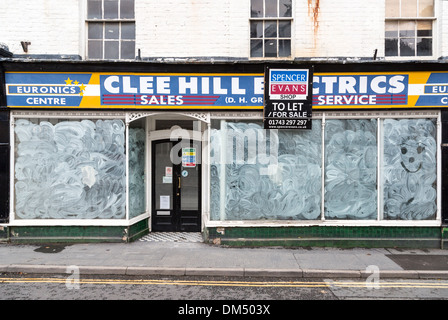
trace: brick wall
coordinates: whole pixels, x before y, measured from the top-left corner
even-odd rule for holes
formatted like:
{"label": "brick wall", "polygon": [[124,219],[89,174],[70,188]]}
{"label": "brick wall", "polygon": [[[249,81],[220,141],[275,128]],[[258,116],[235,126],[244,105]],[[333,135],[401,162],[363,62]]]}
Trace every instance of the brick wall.
{"label": "brick wall", "polygon": [[438,47],[438,51],[436,51],[437,56],[442,56],[447,57],[448,55],[448,0],[442,0],[439,4],[439,13],[438,18],[439,16],[438,28],[439,36]]}
{"label": "brick wall", "polygon": [[[250,0],[163,0],[135,0],[136,22],[136,52],[140,48],[142,57],[216,57],[249,58],[249,31]],[[384,57],[384,19],[385,1],[353,0],[324,1],[318,0],[293,0],[293,53],[295,57],[373,57],[374,51],[378,48],[378,57]],[[78,54],[85,57],[85,29],[86,0],[0,0],[0,41],[9,46],[10,51],[16,54],[24,54],[19,41],[30,41],[29,54]],[[448,0],[436,0],[438,11],[435,57],[448,56]]]}
{"label": "brick wall", "polygon": [[0,42],[5,43],[14,54],[24,54],[20,41],[28,41],[32,43],[28,48],[28,54],[78,54],[84,56],[84,45],[80,43],[84,38],[83,1],[79,0],[0,0]]}
{"label": "brick wall", "polygon": [[249,35],[249,24],[250,2],[238,0],[224,0],[220,1],[210,0],[193,1],[189,0],[169,0],[159,1],[155,0],[141,1],[136,0],[137,48],[140,48],[143,57],[199,57],[210,56],[247,57],[249,53],[248,41]]}
{"label": "brick wall", "polygon": [[374,50],[378,48],[378,55],[384,56],[384,24],[385,6],[383,1],[355,0],[321,1],[317,0],[295,1],[295,57],[373,57]]}

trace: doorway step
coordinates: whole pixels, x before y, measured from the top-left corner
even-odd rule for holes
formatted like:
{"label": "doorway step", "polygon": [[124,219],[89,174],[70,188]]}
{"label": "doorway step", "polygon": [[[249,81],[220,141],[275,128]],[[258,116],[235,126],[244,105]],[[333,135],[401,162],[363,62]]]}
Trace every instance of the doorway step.
{"label": "doorway step", "polygon": [[199,232],[153,232],[146,235],[139,239],[139,241],[152,242],[203,242],[202,234]]}

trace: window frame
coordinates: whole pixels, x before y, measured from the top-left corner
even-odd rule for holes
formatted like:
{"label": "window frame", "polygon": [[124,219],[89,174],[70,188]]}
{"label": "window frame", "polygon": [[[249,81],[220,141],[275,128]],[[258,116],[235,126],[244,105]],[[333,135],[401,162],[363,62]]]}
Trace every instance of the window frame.
{"label": "window frame", "polygon": [[[321,200],[322,206],[320,219],[312,220],[210,220],[211,209],[209,200],[207,210],[208,214],[206,227],[218,227],[249,226],[308,226],[312,225],[349,226],[440,226],[442,205],[441,199],[442,195],[441,162],[441,112],[438,110],[431,111],[427,110],[413,110],[412,112],[400,111],[352,111],[331,111],[317,112],[313,113],[313,119],[318,119],[322,121],[322,144],[321,142],[322,150],[321,154],[322,158],[322,191]],[[436,209],[435,218],[430,220],[413,220],[385,219],[383,201],[384,194],[381,171],[383,144],[382,137],[383,131],[382,124],[385,119],[436,119],[436,141],[437,145],[436,154]],[[331,120],[335,119],[346,120],[373,119],[377,119],[377,210],[376,219],[365,220],[357,219],[325,219],[325,213],[325,128],[326,120]],[[211,113],[210,118],[214,120],[226,120],[230,121],[237,120],[263,120],[262,114],[250,113],[245,117],[240,115],[230,116],[229,114]],[[208,175],[210,175],[210,164],[208,164]],[[209,184],[209,197],[211,197],[211,190]],[[209,140],[209,150],[211,150],[210,139]]]}
{"label": "window frame", "polygon": [[[86,0],[86,20],[85,18],[86,29],[85,33],[86,41],[85,56],[87,60],[134,60],[136,56],[136,30],[135,7],[135,0],[134,3],[134,12],[132,18],[121,18],[121,0],[117,0],[118,4],[117,18],[104,18],[104,4],[106,0],[98,0],[95,2],[101,2],[101,18],[89,18],[88,8],[89,6],[89,1],[95,1],[93,0]],[[89,57],[89,53],[90,41],[94,41],[101,42],[101,58],[93,58]],[[118,42],[118,58],[106,58],[106,43]],[[101,38],[89,38],[89,26],[95,23],[102,24],[102,34]],[[112,38],[106,38],[106,24],[117,23],[118,25],[118,38],[110,39]],[[134,31],[134,35],[133,39],[123,38],[123,24],[133,25]],[[133,42],[133,53],[132,57],[122,58],[123,48],[123,44]]]}
{"label": "window frame", "polygon": [[[385,20],[384,45],[384,53],[385,59],[394,60],[413,59],[424,60],[428,60],[432,59],[436,56],[437,40],[437,22],[438,2],[433,0],[433,15],[426,17],[417,16],[401,16],[401,4],[403,0],[399,0],[399,6],[400,16],[388,16],[385,10]],[[399,26],[397,29],[397,33],[398,33],[396,37],[386,37],[386,24],[391,22],[395,22],[399,24],[407,21],[415,23],[414,34],[412,37],[404,36],[400,36],[399,32]],[[414,55],[401,55],[400,50],[400,43],[402,39],[413,39],[415,43],[414,48],[415,50]],[[431,39],[431,55],[418,55],[417,45],[418,46],[417,40],[420,38]],[[419,36],[417,33],[418,29],[417,26],[419,22],[430,22],[432,27],[431,32],[431,36]],[[398,55],[386,55],[386,39],[397,39],[397,47]],[[416,0],[417,4],[417,11],[421,0]]]}
{"label": "window frame", "polygon": [[[16,217],[15,206],[15,199],[16,195],[15,184],[15,178],[16,152],[17,144],[14,130],[10,130],[11,151],[10,158],[11,167],[10,174],[10,190],[9,188],[11,202],[9,215],[10,219],[9,226],[52,226],[56,225],[69,226],[130,226],[142,220],[149,218],[148,203],[146,199],[146,211],[136,216],[131,215],[129,203],[129,192],[130,184],[129,175],[130,171],[129,164],[129,130],[130,124],[134,119],[132,117],[133,112],[128,112],[112,111],[108,112],[92,111],[87,112],[83,111],[62,111],[56,113],[52,111],[28,111],[16,110],[11,112],[11,126],[14,127],[16,121],[20,119],[34,119],[39,121],[44,120],[54,124],[60,121],[103,120],[122,120],[125,125],[125,182],[126,188],[125,213],[125,217],[121,219],[24,219],[20,219]],[[148,135],[148,127],[146,124],[145,133],[146,138]]]}
{"label": "window frame", "polygon": [[[291,16],[287,17],[282,17],[279,15],[280,1],[282,0],[276,0],[277,6],[277,12],[276,16],[266,16],[266,0],[261,0],[263,4],[263,17],[252,17],[251,5],[252,3],[250,1],[249,16],[249,49],[248,55],[250,59],[259,60],[263,60],[267,59],[272,60],[288,60],[293,59],[293,38],[294,40],[293,29],[294,16],[292,8],[293,1],[291,0]],[[266,23],[271,21],[276,21],[276,36],[269,37],[265,36]],[[276,41],[276,56],[266,56],[266,51],[265,49],[267,41]],[[262,56],[252,56],[252,41],[257,41],[257,40],[261,41],[262,45]],[[280,37],[280,23],[285,21],[290,22],[290,32],[289,36],[284,37]],[[280,56],[280,41],[289,41],[290,48],[290,54],[287,56]],[[261,37],[252,37],[252,24],[255,22],[261,22],[262,24]]]}

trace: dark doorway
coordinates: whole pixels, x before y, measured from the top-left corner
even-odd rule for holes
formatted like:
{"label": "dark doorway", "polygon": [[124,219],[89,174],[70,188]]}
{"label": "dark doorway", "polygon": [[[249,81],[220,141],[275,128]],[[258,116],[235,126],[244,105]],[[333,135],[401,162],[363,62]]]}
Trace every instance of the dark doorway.
{"label": "dark doorway", "polygon": [[201,229],[201,166],[200,162],[201,150],[201,142],[193,140],[181,140],[177,141],[167,140],[159,140],[152,143],[152,231],[157,232],[163,231],[170,232],[199,232]]}

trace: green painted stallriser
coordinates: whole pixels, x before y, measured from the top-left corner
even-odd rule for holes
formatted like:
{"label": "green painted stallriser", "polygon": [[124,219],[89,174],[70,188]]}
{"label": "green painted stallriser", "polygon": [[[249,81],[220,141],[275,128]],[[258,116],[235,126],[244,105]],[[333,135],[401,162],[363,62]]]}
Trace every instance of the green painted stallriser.
{"label": "green painted stallriser", "polygon": [[92,242],[101,243],[112,242],[117,243],[128,242],[132,242],[148,233],[148,228],[147,221],[141,221],[131,226],[127,227],[83,226],[58,226],[36,227],[3,227],[3,230],[0,230],[0,242],[23,243],[83,243]]}
{"label": "green painted stallriser", "polygon": [[267,246],[300,247],[327,247],[350,248],[360,247],[369,248],[448,248],[448,229],[437,227],[289,227],[277,228],[274,227],[270,228],[211,228],[207,230],[208,236],[208,242],[218,244],[237,247],[242,246],[248,247]]}
{"label": "green painted stallriser", "polygon": [[[230,246],[273,246],[296,247],[338,247],[342,248],[361,247],[371,248],[376,247],[417,248],[448,248],[448,229],[437,227],[277,227],[249,227],[245,228],[209,228],[205,230],[207,241],[205,242]],[[132,242],[149,233],[147,219],[128,227],[80,226],[16,227],[0,227],[0,242],[23,243],[37,243],[60,242],[72,243],[83,242]]]}
{"label": "green painted stallriser", "polygon": [[[270,246],[293,247],[324,247],[347,248],[406,248],[421,249],[428,248],[438,249],[443,248],[448,249],[448,241],[441,243],[441,240],[435,239],[230,239],[219,239],[218,244],[235,247],[257,247]],[[217,242],[212,240],[210,241],[215,243]]]}

